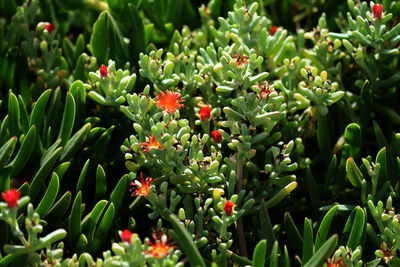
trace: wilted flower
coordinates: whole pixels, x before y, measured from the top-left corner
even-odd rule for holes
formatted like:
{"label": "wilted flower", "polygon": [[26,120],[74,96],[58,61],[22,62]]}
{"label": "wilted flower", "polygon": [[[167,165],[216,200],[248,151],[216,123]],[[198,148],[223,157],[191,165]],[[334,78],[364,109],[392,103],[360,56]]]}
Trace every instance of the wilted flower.
{"label": "wilted flower", "polygon": [[234,57],[236,60],[236,65],[241,67],[242,65],[250,63],[250,61],[248,61],[249,57],[245,55],[242,55],[238,54]]}
{"label": "wilted flower", "polygon": [[108,76],[108,71],[107,66],[103,65],[101,65],[99,69],[100,74],[102,78],[104,78]]}
{"label": "wilted flower", "polygon": [[257,85],[261,90],[259,94],[259,97],[260,99],[265,98],[268,100],[269,96],[274,90],[271,85],[267,82],[264,82],[262,85],[258,83]]}
{"label": "wilted flower", "polygon": [[181,95],[180,93],[170,91],[166,91],[166,93],[162,92],[161,92],[156,96],[156,100],[159,102],[154,102],[157,106],[161,107],[164,111],[171,113],[173,113],[179,108],[185,106],[179,102],[185,101],[180,99]]}
{"label": "wilted flower", "polygon": [[224,209],[225,213],[227,216],[231,216],[232,214],[233,209],[235,205],[235,203],[231,201],[226,201],[224,205]]}
{"label": "wilted flower", "polygon": [[18,206],[18,200],[20,196],[20,192],[13,188],[9,189],[9,190],[2,193],[2,197],[7,204],[9,208],[13,208]]}
{"label": "wilted flower", "polygon": [[130,243],[132,235],[133,235],[133,233],[127,229],[126,229],[122,231],[120,235],[122,241]]}
{"label": "wilted flower", "polygon": [[145,197],[149,196],[151,184],[154,179],[149,177],[145,179],[143,173],[140,174],[140,179],[130,183],[131,187],[132,186],[134,187],[130,189],[134,192],[132,192],[131,196],[137,196],[137,195]]}
{"label": "wilted flower", "polygon": [[147,147],[147,148],[143,150],[143,152],[147,152],[151,150],[150,149],[154,148],[155,149],[160,149],[164,148],[162,146],[157,140],[153,134],[148,140],[148,142],[140,143],[140,145]]}
{"label": "wilted flower", "polygon": [[336,260],[334,259],[330,259],[330,258],[326,261],[327,267],[345,267],[349,266],[347,265],[342,261],[342,257],[340,257]]}
{"label": "wilted flower", "polygon": [[168,242],[168,239],[166,234],[162,232],[157,234],[157,233],[152,236],[154,241],[152,242],[148,242],[149,246],[150,244],[150,248],[149,250],[145,250],[144,253],[149,254],[156,258],[163,258],[168,255],[169,255],[171,250],[175,248],[172,244]]}
{"label": "wilted flower", "polygon": [[211,132],[211,137],[212,137],[214,142],[216,143],[220,143],[222,140],[222,135],[218,132],[220,131],[216,130]]}
{"label": "wilted flower", "polygon": [[383,6],[378,4],[374,4],[372,8],[374,18],[380,20],[382,18]]}
{"label": "wilted flower", "polygon": [[209,119],[211,115],[211,108],[209,106],[205,106],[201,108],[199,112],[200,119],[203,121],[205,121]]}

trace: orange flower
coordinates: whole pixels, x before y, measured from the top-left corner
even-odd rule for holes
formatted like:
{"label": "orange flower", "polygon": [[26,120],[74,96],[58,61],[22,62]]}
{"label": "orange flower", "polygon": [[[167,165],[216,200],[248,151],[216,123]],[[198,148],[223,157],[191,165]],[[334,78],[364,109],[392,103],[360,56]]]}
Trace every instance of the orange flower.
{"label": "orange flower", "polygon": [[15,189],[16,188],[12,188],[7,191],[3,192],[2,193],[2,197],[7,204],[9,208],[14,208],[18,206],[18,200],[20,196],[20,192]]}
{"label": "orange flower", "polygon": [[149,254],[156,258],[163,258],[168,255],[170,254],[170,250],[176,248],[172,244],[168,242],[168,239],[166,234],[162,232],[157,234],[157,233],[152,236],[154,241],[152,242],[148,242],[149,246],[150,244],[150,248],[149,250],[145,250],[144,253]]}
{"label": "orange flower", "polygon": [[151,184],[154,179],[150,177],[146,178],[145,179],[142,172],[140,175],[140,181],[136,180],[135,181],[130,183],[131,187],[132,186],[134,187],[130,189],[134,192],[132,192],[131,196],[137,196],[137,195],[145,197],[149,196]]}
{"label": "orange flower", "polygon": [[153,134],[148,140],[148,142],[142,143],[139,144],[146,147],[148,147],[142,151],[145,152],[151,151],[149,150],[153,148],[156,149],[160,149],[164,148],[162,146],[157,140]]}
{"label": "orange flower", "polygon": [[178,108],[183,107],[184,105],[179,103],[185,101],[180,99],[181,95],[180,93],[170,91],[166,91],[166,93],[162,92],[159,93],[156,97],[157,102],[155,102],[156,105],[160,107],[165,111],[170,113],[174,113],[177,109]]}

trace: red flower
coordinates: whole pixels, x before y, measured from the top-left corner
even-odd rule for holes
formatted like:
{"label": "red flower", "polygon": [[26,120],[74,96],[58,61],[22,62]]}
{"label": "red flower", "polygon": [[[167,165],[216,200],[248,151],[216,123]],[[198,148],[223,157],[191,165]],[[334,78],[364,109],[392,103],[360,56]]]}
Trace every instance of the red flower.
{"label": "red flower", "polygon": [[156,258],[163,258],[168,255],[170,254],[170,250],[176,248],[172,244],[168,242],[168,239],[166,234],[162,232],[161,233],[155,234],[152,235],[154,241],[152,242],[148,242],[149,246],[150,244],[150,248],[149,250],[145,250],[144,253],[149,254]]}
{"label": "red flower", "polygon": [[16,188],[12,188],[7,191],[3,192],[2,193],[2,197],[7,204],[9,208],[13,208],[18,206],[18,200],[20,196],[20,192],[15,189]]}
{"label": "red flower", "polygon": [[348,267],[348,265],[347,265],[342,261],[342,257],[338,257],[340,258],[336,260],[332,259],[329,258],[326,262],[327,266],[328,267]]}
{"label": "red flower", "polygon": [[120,235],[122,241],[130,243],[131,239],[131,238],[133,234],[132,232],[126,229],[127,230],[123,230]]}
{"label": "red flower", "polygon": [[225,213],[227,216],[231,216],[232,214],[233,209],[235,205],[235,203],[231,201],[226,201],[224,205],[224,209]]}
{"label": "red flower", "polygon": [[379,19],[380,20],[382,18],[383,6],[378,4],[374,4],[372,8],[373,14],[375,19]]}
{"label": "red flower", "polygon": [[155,102],[156,105],[160,107],[165,111],[170,113],[174,113],[177,109],[184,106],[184,105],[179,103],[184,101],[180,99],[181,95],[180,93],[170,91],[166,91],[166,93],[162,92],[159,93],[156,97],[157,102]]}
{"label": "red flower", "polygon": [[274,26],[270,29],[269,33],[271,33],[269,34],[273,36],[276,32],[278,30],[278,26]]}
{"label": "red flower", "polygon": [[148,142],[142,143],[139,144],[148,148],[143,150],[143,152],[147,152],[151,150],[152,148],[156,149],[160,149],[164,148],[162,146],[157,140],[153,134],[148,140]]}
{"label": "red flower", "polygon": [[107,66],[103,65],[101,65],[99,69],[101,77],[104,78],[108,76],[108,71]]}
{"label": "red flower", "polygon": [[130,189],[134,192],[132,192],[131,196],[137,196],[137,195],[146,197],[149,196],[151,184],[154,179],[149,177],[145,179],[142,172],[140,175],[140,181],[136,180],[134,181],[136,182],[131,182],[130,185],[134,187]]}
{"label": "red flower", "polygon": [[199,113],[200,119],[203,121],[205,121],[209,119],[211,115],[211,108],[208,106],[204,106],[200,109]]}
{"label": "red flower", "polygon": [[47,24],[44,29],[48,31],[50,34],[54,29],[54,24],[50,23],[47,23]]}
{"label": "red flower", "polygon": [[214,131],[211,132],[211,137],[212,137],[214,142],[216,143],[220,143],[222,140],[222,136],[218,130]]}

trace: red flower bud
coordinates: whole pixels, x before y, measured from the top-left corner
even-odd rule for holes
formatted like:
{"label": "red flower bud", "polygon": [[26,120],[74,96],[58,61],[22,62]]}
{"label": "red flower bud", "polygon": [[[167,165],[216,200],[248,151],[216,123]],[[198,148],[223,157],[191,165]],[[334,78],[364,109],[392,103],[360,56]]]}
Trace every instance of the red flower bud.
{"label": "red flower bud", "polygon": [[48,31],[50,34],[54,29],[54,24],[50,23],[48,23],[45,27],[44,29]]}
{"label": "red flower bud", "polygon": [[233,209],[235,205],[235,203],[231,201],[226,201],[224,205],[224,209],[225,213],[227,216],[231,216],[232,214]]}
{"label": "red flower bud", "polygon": [[121,235],[121,239],[122,241],[130,243],[131,239],[133,233],[130,231],[126,229],[127,230],[124,230],[122,231],[120,237]]}
{"label": "red flower bud", "polygon": [[222,140],[222,135],[220,134],[218,130],[214,131],[211,132],[211,137],[212,137],[214,142],[216,143],[220,143]]}
{"label": "red flower bud", "polygon": [[101,77],[103,78],[108,76],[108,71],[107,66],[103,65],[101,65],[99,69]]}
{"label": "red flower bud", "polygon": [[270,29],[269,33],[271,33],[269,34],[273,36],[276,32],[278,30],[278,26],[274,26]]}
{"label": "red flower bud", "polygon": [[382,18],[383,6],[378,4],[374,4],[372,8],[373,14],[375,19],[379,19],[380,20]]}
{"label": "red flower bud", "polygon": [[20,192],[18,191],[14,188],[11,189],[2,193],[2,198],[6,201],[9,208],[13,208],[18,206],[18,202],[17,202],[20,196]]}
{"label": "red flower bud", "polygon": [[205,106],[201,108],[199,112],[200,119],[203,121],[205,121],[209,119],[211,115],[211,108],[209,106]]}

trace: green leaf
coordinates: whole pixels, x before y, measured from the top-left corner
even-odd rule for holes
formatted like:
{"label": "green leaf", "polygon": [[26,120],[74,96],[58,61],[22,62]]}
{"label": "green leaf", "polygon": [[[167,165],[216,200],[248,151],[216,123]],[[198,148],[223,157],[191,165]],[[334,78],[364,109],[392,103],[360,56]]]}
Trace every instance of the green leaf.
{"label": "green leaf", "polygon": [[275,233],[274,235],[273,227],[270,220],[267,208],[263,199],[260,204],[260,237],[265,239],[267,240],[268,248],[268,254],[270,254],[273,245],[276,240]]}
{"label": "green leaf", "polygon": [[291,216],[289,212],[285,212],[284,217],[284,223],[286,231],[287,231],[289,240],[292,242],[294,249],[296,249],[297,254],[301,254],[302,252],[303,244],[303,240],[298,229]]}
{"label": "green leaf", "polygon": [[346,164],[346,173],[348,178],[352,185],[356,187],[360,187],[361,186],[361,182],[364,178],[364,177],[357,165],[355,163],[353,159],[351,157],[347,159]]}
{"label": "green leaf", "polygon": [[88,241],[85,235],[83,234],[82,233],[79,237],[76,248],[76,252],[78,256],[85,252],[86,252],[87,247],[88,245]]}
{"label": "green leaf", "polygon": [[91,254],[97,254],[100,250],[105,244],[103,239],[107,238],[114,219],[115,212],[115,208],[112,202],[109,206],[102,218],[95,232],[93,241],[91,242],[89,246],[90,246],[89,250]]}
{"label": "green leaf", "polygon": [[315,250],[318,250],[326,240],[327,239],[331,223],[339,208],[339,205],[336,205],[330,209],[326,214],[322,220],[317,233],[315,243]]}
{"label": "green leaf", "polygon": [[45,248],[45,247],[49,247],[55,243],[56,242],[66,237],[67,233],[64,229],[59,229],[55,231],[54,231],[51,233],[42,238],[39,239],[38,245],[35,246],[35,250],[39,250]]}
{"label": "green leaf", "polygon": [[170,212],[167,217],[168,220],[172,225],[174,229],[174,235],[177,241],[185,254],[189,259],[190,264],[193,266],[200,266],[205,267],[206,265],[192,238],[181,222],[179,220],[174,214]]}
{"label": "green leaf", "polygon": [[110,200],[114,205],[116,210],[118,211],[120,204],[121,206],[122,201],[125,196],[127,192],[127,188],[129,183],[129,175],[127,174],[120,179],[112,192],[110,196]]}
{"label": "green leaf", "polygon": [[304,264],[308,262],[314,253],[314,249],[313,232],[311,221],[307,218],[306,217],[304,221],[303,238],[303,249],[302,264]]}
{"label": "green leaf", "polygon": [[54,223],[58,220],[62,220],[61,219],[68,210],[69,209],[72,198],[72,193],[68,191],[64,193],[64,194],[51,208],[45,217],[46,221],[50,224]]}
{"label": "green leaf", "polygon": [[18,136],[20,131],[20,109],[19,102],[15,94],[13,94],[11,90],[9,90],[8,101],[9,128],[9,132],[11,136]]}
{"label": "green leaf", "polygon": [[99,16],[93,27],[93,29],[90,41],[90,49],[92,53],[98,60],[99,64],[107,64],[109,59],[113,58],[122,61],[118,63],[126,62],[123,60],[128,58],[128,51],[127,46],[124,41],[123,37],[117,24],[110,13],[107,11],[103,11]]}
{"label": "green leaf", "polygon": [[316,183],[315,182],[312,172],[309,166],[307,166],[307,184],[310,197],[312,206],[314,210],[314,212],[318,212],[317,211],[320,206],[320,200],[319,191]]}
{"label": "green leaf", "polygon": [[73,244],[77,243],[78,238],[81,233],[81,213],[82,195],[81,191],[79,191],[74,200],[71,211],[69,225],[69,236]]}
{"label": "green leaf", "polygon": [[273,246],[270,258],[269,267],[276,267],[280,266],[278,264],[279,253],[278,252],[278,241],[275,241]]}
{"label": "green leaf", "polygon": [[47,159],[43,164],[32,180],[30,187],[30,196],[32,200],[35,200],[38,195],[40,192],[40,190],[45,183],[46,179],[53,169],[54,166],[61,154],[63,149],[61,146],[60,148],[56,149]]}
{"label": "green leaf", "polygon": [[97,166],[96,175],[96,184],[95,199],[98,200],[103,199],[107,190],[107,186],[106,175],[104,170],[100,164]]}
{"label": "green leaf", "polygon": [[13,161],[7,166],[12,166],[11,176],[13,177],[17,175],[25,166],[30,157],[31,154],[33,150],[35,144],[36,134],[36,126],[32,125],[29,130],[25,137],[19,150]]}
{"label": "green leaf", "polygon": [[42,218],[47,215],[58,193],[59,187],[59,180],[58,175],[54,172],[53,171],[52,177],[45,193],[42,199],[38,205],[36,209],[36,211],[40,216]]}
{"label": "green leaf", "polygon": [[97,203],[89,214],[86,215],[81,224],[83,229],[85,230],[86,235],[90,241],[93,240],[96,227],[97,224],[104,210],[108,203],[108,201],[106,200],[102,200],[98,202]]}
{"label": "green leaf", "polygon": [[3,169],[8,162],[12,155],[14,151],[14,149],[17,143],[18,138],[14,136],[15,137],[10,138],[0,149],[0,170]]}
{"label": "green leaf", "polygon": [[76,187],[76,192],[82,191],[84,187],[84,185],[86,180],[89,167],[90,163],[90,159],[87,159],[87,160],[82,168],[81,172],[80,173]]}
{"label": "green leaf", "polygon": [[34,106],[30,115],[30,117],[29,126],[32,127],[32,125],[40,125],[41,122],[45,113],[45,109],[50,96],[52,91],[53,90],[49,89],[47,90],[41,94]]}
{"label": "green leaf", "polygon": [[323,264],[326,260],[333,252],[337,246],[338,240],[338,239],[337,235],[333,235],[315,252],[313,256],[304,266],[305,267],[319,267],[323,265]]}
{"label": "green leaf", "polygon": [[361,149],[361,129],[359,125],[355,123],[351,123],[346,127],[344,136],[345,138],[345,142],[350,145],[350,156],[356,159],[358,159],[360,155]]}
{"label": "green leaf", "polygon": [[75,101],[71,93],[68,92],[66,97],[66,101],[62,120],[58,137],[62,139],[61,145],[63,146],[66,144],[70,137],[73,130],[74,122],[75,121],[76,107]]}
{"label": "green leaf", "polygon": [[284,198],[290,194],[290,192],[294,190],[297,186],[297,182],[292,182],[290,183],[282,189],[275,195],[269,200],[266,203],[267,208],[271,208],[280,203]]}
{"label": "green leaf", "polygon": [[64,162],[60,164],[54,169],[55,174],[56,172],[61,182],[63,175],[64,177],[65,172],[67,171],[71,164],[71,162]]}
{"label": "green leaf", "polygon": [[267,249],[267,240],[264,239],[264,240],[259,241],[254,250],[253,255],[252,266],[261,266],[259,267],[265,266],[266,255]]}
{"label": "green leaf", "polygon": [[383,147],[387,147],[388,145],[388,144],[379,125],[378,125],[376,121],[373,121],[373,126],[377,141],[377,143],[380,148]]}
{"label": "green leaf", "polygon": [[91,124],[87,123],[69,139],[64,148],[63,152],[60,157],[60,161],[64,161],[72,157],[82,145],[86,139],[87,136],[91,128]]}
{"label": "green leaf", "polygon": [[353,250],[354,251],[357,247],[357,246],[361,245],[362,238],[365,231],[366,216],[363,209],[357,206],[355,209],[355,217],[353,222],[352,225],[349,238],[347,244],[347,246]]}

